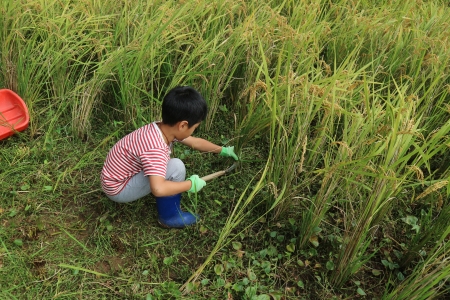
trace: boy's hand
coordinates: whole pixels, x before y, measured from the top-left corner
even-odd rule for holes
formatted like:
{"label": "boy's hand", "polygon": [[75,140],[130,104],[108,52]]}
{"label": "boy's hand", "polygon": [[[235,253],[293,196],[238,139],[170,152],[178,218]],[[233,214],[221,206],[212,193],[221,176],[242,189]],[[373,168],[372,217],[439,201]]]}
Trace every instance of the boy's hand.
{"label": "boy's hand", "polygon": [[206,184],[206,182],[197,175],[193,175],[187,179],[190,180],[192,184],[190,190],[189,188],[188,192],[193,193],[200,191]]}
{"label": "boy's hand", "polygon": [[235,154],[234,150],[234,146],[229,146],[231,147],[222,147],[222,149],[220,153],[219,154],[220,156],[231,157],[236,160],[238,160],[238,156]]}

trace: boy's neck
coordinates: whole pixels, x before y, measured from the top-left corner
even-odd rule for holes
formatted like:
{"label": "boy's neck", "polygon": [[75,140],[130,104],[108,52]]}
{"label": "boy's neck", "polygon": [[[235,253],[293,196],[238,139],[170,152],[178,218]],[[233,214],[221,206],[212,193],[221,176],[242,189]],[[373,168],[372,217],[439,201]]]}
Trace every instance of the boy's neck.
{"label": "boy's neck", "polygon": [[168,145],[173,141],[175,137],[171,132],[171,127],[162,123],[163,122],[158,122],[157,125],[162,133],[163,134],[163,138]]}

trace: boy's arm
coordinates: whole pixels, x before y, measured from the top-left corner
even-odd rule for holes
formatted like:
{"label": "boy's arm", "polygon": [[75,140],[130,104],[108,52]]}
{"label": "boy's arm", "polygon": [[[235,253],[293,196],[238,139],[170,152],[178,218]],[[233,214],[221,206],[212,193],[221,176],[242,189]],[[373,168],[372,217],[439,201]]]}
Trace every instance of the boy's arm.
{"label": "boy's arm", "polygon": [[182,141],[179,142],[193,149],[198,150],[204,152],[219,153],[222,151],[222,147],[208,141],[204,139],[190,136]]}
{"label": "boy's arm", "polygon": [[233,159],[238,160],[237,156],[234,152],[234,146],[228,147],[222,147],[212,143],[204,139],[190,136],[182,141],[179,141],[183,144],[190,147],[190,148],[204,152],[207,152],[216,153],[222,156],[228,157],[232,157]]}
{"label": "boy's arm", "polygon": [[189,180],[178,182],[170,181],[161,176],[149,176],[150,187],[152,194],[156,197],[160,197],[169,196],[177,194],[188,191],[192,187],[192,182]]}

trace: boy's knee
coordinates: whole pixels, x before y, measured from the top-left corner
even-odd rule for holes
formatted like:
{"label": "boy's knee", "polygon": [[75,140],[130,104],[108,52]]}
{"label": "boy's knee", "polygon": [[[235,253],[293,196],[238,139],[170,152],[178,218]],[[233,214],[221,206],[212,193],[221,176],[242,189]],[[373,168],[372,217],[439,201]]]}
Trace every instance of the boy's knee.
{"label": "boy's knee", "polygon": [[183,181],[185,180],[186,172],[185,166],[183,162],[179,159],[177,158],[173,158],[169,160],[167,167],[166,175],[166,179],[172,181]]}

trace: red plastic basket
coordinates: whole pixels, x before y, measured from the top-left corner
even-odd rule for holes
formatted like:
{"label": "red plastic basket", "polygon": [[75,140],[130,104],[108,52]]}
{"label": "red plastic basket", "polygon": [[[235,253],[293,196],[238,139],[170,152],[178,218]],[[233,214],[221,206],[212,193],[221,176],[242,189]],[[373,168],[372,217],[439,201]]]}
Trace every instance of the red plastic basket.
{"label": "red plastic basket", "polygon": [[16,132],[25,130],[28,126],[29,122],[29,115],[28,110],[24,101],[14,92],[8,89],[0,89],[0,140],[4,139],[12,135]]}

